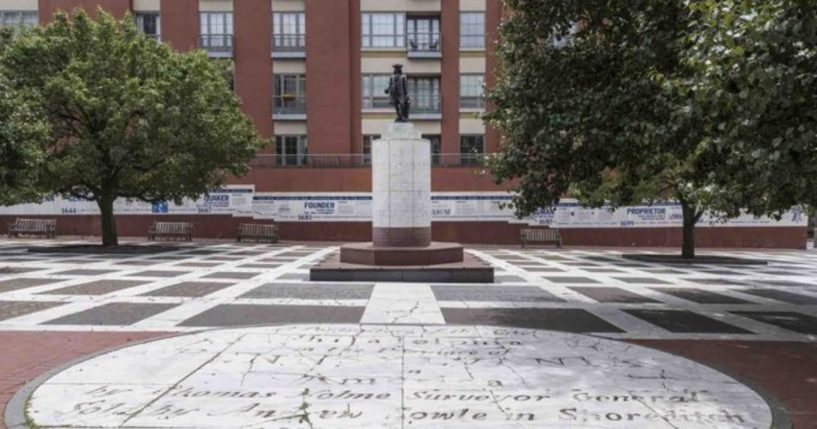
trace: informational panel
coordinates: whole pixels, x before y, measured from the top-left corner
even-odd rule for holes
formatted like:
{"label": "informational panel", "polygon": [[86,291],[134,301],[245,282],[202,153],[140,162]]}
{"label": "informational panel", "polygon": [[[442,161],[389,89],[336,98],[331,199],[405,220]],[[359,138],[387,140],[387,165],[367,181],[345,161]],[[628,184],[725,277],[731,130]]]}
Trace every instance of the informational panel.
{"label": "informational panel", "polygon": [[[239,185],[215,190],[202,198],[184,201],[180,204],[169,202],[151,204],[137,201],[116,200],[115,213],[136,215],[157,214],[205,215],[210,214],[252,217],[259,219],[274,219],[280,222],[367,222],[371,220],[372,202],[370,193],[257,193],[251,185]],[[542,210],[519,220],[510,206],[512,195],[502,192],[467,193],[432,193],[432,220],[436,222],[478,222],[483,221],[521,223],[532,225],[547,225],[557,228],[618,228],[681,227],[682,213],[680,204],[673,202],[623,207],[613,210],[609,207],[584,208],[574,199],[565,199],[555,207]],[[79,199],[54,197],[37,204],[25,204],[0,208],[0,215],[94,215],[99,213],[96,203]],[[697,225],[702,227],[735,226],[807,226],[807,216],[798,208],[793,208],[777,220],[767,217],[756,217],[747,214],[725,222],[705,216]]]}
{"label": "informational panel", "polygon": [[[226,186],[222,188],[213,190],[207,195],[197,199],[184,199],[180,205],[170,202],[149,203],[140,201],[121,199],[115,201],[114,208],[115,214],[130,215],[167,214],[179,215],[210,214],[241,216],[252,216],[254,186]],[[40,204],[24,204],[12,206],[0,206],[0,215],[99,215],[99,209],[96,202],[77,198],[56,196],[47,198]]]}

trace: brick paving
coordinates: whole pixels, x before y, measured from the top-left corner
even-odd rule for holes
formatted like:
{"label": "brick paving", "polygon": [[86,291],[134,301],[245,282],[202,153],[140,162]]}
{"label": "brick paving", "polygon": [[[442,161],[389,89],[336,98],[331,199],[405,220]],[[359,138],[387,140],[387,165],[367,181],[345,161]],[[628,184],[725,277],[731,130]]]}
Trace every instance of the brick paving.
{"label": "brick paving", "polygon": [[[486,324],[578,332],[639,343],[683,355],[755,382],[777,397],[787,407],[797,428],[817,428],[817,278],[817,254],[813,251],[730,251],[705,253],[715,255],[767,259],[769,265],[669,265],[633,261],[622,257],[622,250],[483,248],[467,249],[471,254],[495,266],[497,282],[492,285],[461,285],[364,283],[342,284],[308,282],[308,268],[336,250],[333,246],[286,245],[180,244],[175,251],[146,255],[82,255],[27,253],[25,241],[0,241],[0,385],[4,403],[24,382],[59,364],[102,349],[169,333],[189,332],[206,328],[277,323],[369,323]],[[650,251],[626,249],[623,253],[646,253]]]}

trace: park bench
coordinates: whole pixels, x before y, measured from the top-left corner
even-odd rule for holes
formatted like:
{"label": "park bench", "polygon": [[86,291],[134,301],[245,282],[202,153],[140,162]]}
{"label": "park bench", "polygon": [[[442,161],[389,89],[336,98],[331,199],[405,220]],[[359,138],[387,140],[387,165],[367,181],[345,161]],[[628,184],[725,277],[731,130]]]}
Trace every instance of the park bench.
{"label": "park bench", "polygon": [[562,238],[558,229],[542,229],[524,228],[520,230],[521,244],[523,248],[532,244],[555,244],[558,248],[562,248]]}
{"label": "park bench", "polygon": [[192,223],[186,222],[154,222],[150,228],[148,234],[148,240],[155,240],[160,237],[172,237],[170,238],[180,237],[185,239],[185,241],[192,241],[192,231],[193,227]]}
{"label": "park bench", "polygon": [[278,226],[274,224],[240,224],[236,233],[236,241],[240,242],[245,239],[251,239],[257,241],[268,241],[272,243],[277,243],[278,239]]}
{"label": "park bench", "polygon": [[25,219],[17,218],[14,223],[8,223],[8,237],[18,237],[22,235],[42,235],[46,238],[55,238],[56,230],[56,219]]}

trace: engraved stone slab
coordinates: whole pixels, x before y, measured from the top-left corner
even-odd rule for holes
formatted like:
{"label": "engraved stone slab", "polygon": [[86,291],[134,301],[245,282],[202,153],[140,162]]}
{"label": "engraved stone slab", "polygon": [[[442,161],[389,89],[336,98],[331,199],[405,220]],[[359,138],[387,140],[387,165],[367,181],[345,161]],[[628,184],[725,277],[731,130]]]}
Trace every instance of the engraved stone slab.
{"label": "engraved stone slab", "polygon": [[203,332],[150,342],[99,355],[56,374],[34,390],[25,413],[31,424],[43,426],[109,428],[229,428],[248,427],[281,428],[551,428],[771,428],[771,409],[756,392],[719,372],[680,357],[629,344],[580,335],[548,331],[467,326],[287,325]]}

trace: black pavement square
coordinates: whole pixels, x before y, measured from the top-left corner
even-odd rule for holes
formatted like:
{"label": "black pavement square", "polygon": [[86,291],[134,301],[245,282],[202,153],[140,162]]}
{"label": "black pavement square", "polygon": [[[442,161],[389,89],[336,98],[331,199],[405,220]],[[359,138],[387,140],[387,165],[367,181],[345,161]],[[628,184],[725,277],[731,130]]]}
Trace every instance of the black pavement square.
{"label": "black pavement square", "polygon": [[160,261],[150,260],[123,260],[125,261],[120,261],[116,262],[116,265],[137,266],[146,266],[155,265],[159,263],[160,263]]}
{"label": "black pavement square", "polygon": [[619,333],[623,331],[595,315],[582,309],[543,309],[521,308],[485,308],[481,309],[441,308],[446,323],[452,324],[511,326],[515,327],[562,331],[567,332],[612,332]]}
{"label": "black pavement square", "polygon": [[130,325],[157,314],[176,306],[175,304],[135,303],[110,303],[83,311],[58,318],[44,323],[47,325],[84,325],[107,326]]}
{"label": "black pavement square", "polygon": [[146,283],[142,281],[122,280],[101,280],[80,284],[52,290],[45,292],[41,294],[58,295],[102,295],[144,284]]}
{"label": "black pavement square", "polygon": [[216,272],[205,276],[202,278],[223,279],[237,279],[239,280],[250,279],[257,276],[261,274],[257,272]]}
{"label": "black pavement square", "polygon": [[570,266],[579,267],[599,267],[600,265],[601,264],[587,262],[577,261],[564,261],[566,262],[562,262],[562,264]]}
{"label": "black pavement square", "polygon": [[144,277],[167,278],[175,277],[186,274],[190,273],[187,271],[180,271],[158,270],[149,270],[130,274],[127,275],[130,277]]}
{"label": "black pavement square", "polygon": [[188,255],[160,255],[162,256],[157,256],[149,258],[150,259],[163,262],[179,261],[180,260],[188,259],[191,257]]}
{"label": "black pavement square", "polygon": [[551,282],[561,284],[590,284],[599,283],[598,281],[587,277],[563,277],[547,276],[543,276],[543,278]]}
{"label": "black pavement square", "polygon": [[271,263],[249,263],[247,264],[243,264],[238,266],[238,268],[263,269],[273,269],[277,268],[281,266],[281,264]]}
{"label": "black pavement square", "polygon": [[779,327],[799,333],[809,335],[817,335],[817,317],[807,315],[793,312],[764,312],[742,311],[740,312],[732,312],[735,314]]}
{"label": "black pavement square", "polygon": [[680,270],[667,268],[657,268],[648,267],[644,268],[641,268],[641,270],[646,272],[658,274],[684,274],[685,272]]}
{"label": "black pavement square", "polygon": [[802,287],[811,287],[816,285],[814,284],[794,281],[775,279],[762,279],[758,280],[752,280],[753,283],[760,284],[767,284],[777,286]]}
{"label": "black pavement square", "polygon": [[0,281],[0,293],[2,293],[33,287],[45,285],[58,282],[64,280],[52,279],[30,278],[17,278]]}
{"label": "black pavement square", "polygon": [[817,297],[804,295],[776,289],[740,289],[739,292],[743,293],[771,299],[792,304],[803,305],[817,305]]}
{"label": "black pavement square", "polygon": [[730,333],[739,334],[750,334],[751,332],[735,326],[699,314],[684,310],[656,310],[635,309],[631,310],[623,310],[627,313],[674,333],[703,333],[726,334]]}
{"label": "black pavement square", "polygon": [[182,322],[179,326],[196,327],[245,326],[290,323],[359,323],[364,311],[365,307],[323,306],[306,306],[226,304],[214,307]]}
{"label": "black pavement square", "polygon": [[241,260],[246,258],[236,256],[216,256],[212,257],[204,258],[204,260],[211,261],[229,262]]}
{"label": "black pavement square", "polygon": [[7,275],[19,274],[28,273],[32,272],[45,270],[47,268],[41,267],[29,267],[9,266],[4,267],[0,267],[0,277]]}
{"label": "black pavement square", "polygon": [[102,275],[115,272],[114,270],[92,269],[76,269],[54,273],[55,275],[76,276],[93,276]]}
{"label": "black pavement square", "polygon": [[561,272],[565,272],[566,270],[560,268],[552,267],[547,267],[543,266],[539,267],[527,266],[521,266],[520,267],[529,272],[535,272],[533,273],[544,272],[550,273]]}
{"label": "black pavement square", "polygon": [[743,285],[744,283],[738,281],[720,278],[684,278],[685,281],[699,284],[704,285]]}
{"label": "black pavement square", "polygon": [[653,290],[700,304],[750,304],[750,302],[745,300],[704,290],[692,288],[653,288]]}
{"label": "black pavement square", "polygon": [[660,303],[658,301],[624,289],[615,287],[575,287],[568,287],[574,291],[600,302],[605,303]]}
{"label": "black pavement square", "polygon": [[305,273],[287,273],[283,275],[276,278],[282,280],[307,280],[309,276],[309,274]]}
{"label": "black pavement square", "polygon": [[563,302],[565,301],[540,288],[531,286],[449,286],[442,285],[438,286],[430,286],[437,300],[442,301],[483,301],[506,302]]}
{"label": "black pavement square", "polygon": [[205,296],[222,289],[233,286],[233,283],[199,282],[183,282],[171,285],[142,294],[142,296],[154,296],[177,297],[200,297]]}
{"label": "black pavement square", "polygon": [[63,302],[46,302],[24,301],[0,301],[0,320],[5,320],[33,313],[43,310],[63,305]]}
{"label": "black pavement square", "polygon": [[222,264],[217,263],[199,262],[182,262],[174,265],[179,266],[188,267],[201,268],[208,268],[217,266]]}
{"label": "black pavement square", "polygon": [[617,280],[629,284],[639,284],[637,285],[646,284],[670,284],[666,281],[650,277],[613,277]]}
{"label": "black pavement square", "polygon": [[326,284],[304,283],[280,283],[282,284],[269,283],[258,287],[242,295],[241,298],[274,299],[282,298],[303,299],[333,299],[337,300],[344,299],[353,299],[366,300],[370,298],[373,288],[373,284]]}

